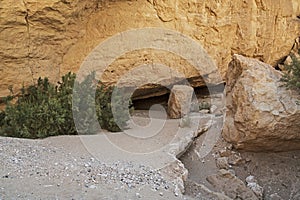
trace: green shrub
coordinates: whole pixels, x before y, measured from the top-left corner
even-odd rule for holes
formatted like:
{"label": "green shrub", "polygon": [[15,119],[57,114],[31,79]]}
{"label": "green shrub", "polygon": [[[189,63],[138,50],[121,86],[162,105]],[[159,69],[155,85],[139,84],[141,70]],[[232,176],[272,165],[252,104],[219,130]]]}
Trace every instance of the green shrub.
{"label": "green shrub", "polygon": [[74,83],[76,75],[69,73],[62,77],[63,81],[56,86],[49,82],[48,78],[40,78],[37,80],[37,84],[21,88],[20,95],[16,96],[17,100],[15,104],[13,104],[8,101],[4,113],[5,116],[2,120],[2,124],[0,134],[6,136],[28,138],[43,138],[48,136],[52,136],[66,134],[76,134],[76,132],[72,118],[72,113],[70,101],[68,100],[72,98],[72,90],[68,87]]}
{"label": "green shrub", "polygon": [[[97,123],[99,122],[101,128],[106,129],[113,132],[118,132],[125,128],[129,119],[128,107],[132,105],[130,99],[131,98],[126,98],[125,92],[118,88],[110,86],[111,87],[106,87],[103,83],[99,82],[95,85],[95,73],[91,73],[91,74],[87,76],[85,80],[80,83],[76,82],[73,100],[75,102],[75,106],[73,109],[74,115],[80,117],[76,117],[76,120],[79,120],[77,124],[77,129],[79,133],[93,133],[97,132]],[[94,100],[95,102],[95,108],[90,108]],[[93,119],[97,118],[98,122],[94,123]],[[112,95],[114,91],[114,101],[112,101]],[[129,104],[125,100],[129,99]],[[114,106],[112,106],[112,102],[114,102]]]}
{"label": "green shrub", "polygon": [[[96,108],[99,122],[102,128],[115,132],[119,131],[122,129],[126,128],[127,122],[129,119],[129,113],[123,112],[129,109],[127,108],[132,105],[127,103],[129,102],[126,102],[125,92],[120,89],[112,87],[104,88],[103,84],[102,86],[97,89],[96,92],[96,102],[98,102],[98,104],[96,104]],[[113,102],[112,99],[112,95],[114,91],[114,97]],[[112,102],[114,103],[114,106],[112,106]]]}
{"label": "green shrub", "polygon": [[[39,78],[37,84],[21,89],[20,95],[11,98],[12,94],[4,99],[7,103],[5,110],[0,113],[0,135],[13,137],[32,138],[42,138],[50,136],[61,135],[77,134],[77,129],[80,134],[87,133],[94,133],[100,130],[95,130],[98,126],[92,127],[90,125],[92,119],[98,118],[101,127],[111,131],[119,131],[125,127],[129,116],[125,109],[126,104],[122,95],[117,96],[117,102],[116,106],[118,111],[114,120],[111,107],[111,95],[114,87],[105,88],[101,83],[95,85],[95,73],[90,74],[82,83],[75,82],[76,74],[69,73],[62,77],[62,81],[55,85],[49,82],[47,78]],[[80,127],[76,127],[72,115],[80,112],[81,117],[78,123]],[[73,99],[73,87],[76,84],[75,99]],[[95,101],[95,109],[89,108],[89,105]],[[16,103],[12,105],[11,100],[15,98],[17,99]],[[81,96],[77,94],[85,94],[85,96]],[[118,119],[118,124],[114,121]],[[72,108],[73,100],[75,103]]]}
{"label": "green shrub", "polygon": [[6,115],[5,112],[1,111],[0,112],[0,126],[1,128],[4,124],[4,120]]}
{"label": "green shrub", "polygon": [[[73,104],[74,102],[73,108],[72,106],[73,112],[74,120],[76,120],[76,127],[79,134],[91,134],[99,132],[98,127],[98,121],[95,122],[92,120],[97,118],[96,109],[98,103],[95,99],[95,92],[97,89],[97,84],[95,84],[95,73],[92,73],[86,77],[82,82],[75,82],[75,87],[73,91]],[[91,105],[95,105],[95,107],[91,109]]]}
{"label": "green shrub", "polygon": [[200,102],[199,105],[199,110],[209,110],[211,108],[211,104],[208,102],[202,101],[204,102]]}
{"label": "green shrub", "polygon": [[[290,65],[285,65],[286,70],[281,80],[281,81],[285,82],[285,86],[288,88],[298,90],[296,91],[300,92],[300,59],[299,59],[293,54],[291,54],[292,62]],[[299,52],[300,54],[300,49]]]}

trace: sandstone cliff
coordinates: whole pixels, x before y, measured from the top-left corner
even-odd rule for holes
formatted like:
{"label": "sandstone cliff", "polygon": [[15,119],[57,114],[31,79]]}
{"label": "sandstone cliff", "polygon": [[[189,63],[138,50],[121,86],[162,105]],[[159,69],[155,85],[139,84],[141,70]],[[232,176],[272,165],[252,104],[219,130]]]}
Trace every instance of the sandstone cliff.
{"label": "sandstone cliff", "polygon": [[[3,0],[0,4],[0,57],[1,61],[0,66],[0,96],[8,95],[8,85],[13,85],[16,91],[23,84],[28,85],[40,76],[48,76],[52,81],[56,81],[62,75],[70,70],[76,72],[87,55],[100,43],[114,34],[130,29],[148,27],[161,27],[179,31],[189,36],[203,46],[215,61],[224,78],[232,54],[236,53],[256,58],[273,65],[284,56],[288,54],[295,40],[300,34],[299,28],[300,2],[296,0],[279,0],[275,3],[271,0],[222,1],[150,0],[123,1],[119,0],[114,1],[94,0],[47,0],[41,1],[25,0],[21,1]],[[145,50],[140,52],[131,52],[120,57],[109,67],[114,70],[107,71],[105,81],[112,84],[129,69],[134,67],[138,63],[162,62],[170,66],[187,66],[188,64],[179,57],[166,52],[161,53],[154,50]],[[191,67],[187,67],[185,73],[190,79],[196,76]]]}

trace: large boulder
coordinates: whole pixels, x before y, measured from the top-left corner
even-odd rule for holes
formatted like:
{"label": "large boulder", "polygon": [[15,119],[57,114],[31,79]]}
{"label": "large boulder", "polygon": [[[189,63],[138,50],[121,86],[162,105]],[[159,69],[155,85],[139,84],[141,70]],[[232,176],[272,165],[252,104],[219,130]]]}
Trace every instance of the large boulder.
{"label": "large boulder", "polygon": [[[222,1],[154,0],[105,1],[95,0],[45,0],[41,1],[31,0],[18,1],[12,0],[2,0],[0,4],[0,63],[0,97],[9,94],[8,86],[13,85],[15,91],[23,85],[31,84],[40,76],[48,76],[51,81],[56,81],[68,71],[76,72],[86,57],[97,45],[114,35],[127,30],[146,27],[159,27],[178,31],[192,38],[206,50],[215,61],[224,78],[232,52],[258,58],[272,65],[279,59],[288,54],[296,37],[299,36],[299,21],[296,16],[300,13],[299,0],[279,0],[275,3],[269,0],[251,1],[236,1],[226,0]],[[103,81],[108,84],[114,84],[125,74],[130,70],[141,64],[161,63],[182,73],[190,82],[192,86],[200,86],[204,84],[197,70],[186,60],[179,55],[162,50],[144,49],[126,53],[119,57],[108,67],[103,77]],[[136,98],[154,96],[162,92],[161,88],[155,89],[157,85],[149,85],[143,90],[156,89],[152,92],[137,91]],[[160,72],[155,75],[159,78],[165,73]],[[109,56],[102,59],[109,60]],[[147,76],[154,75],[147,72]],[[174,40],[175,45],[179,42]]]}
{"label": "large boulder", "polygon": [[281,81],[282,73],[276,70],[269,65],[254,59],[247,58],[240,55],[234,55],[233,59],[229,65],[229,69],[227,75],[226,98],[226,104],[227,110],[225,124],[223,132],[223,137],[229,142],[233,143],[236,148],[254,151],[262,151],[266,150],[277,151],[282,151],[300,149],[300,105],[299,107],[300,96],[295,92],[286,89]]}

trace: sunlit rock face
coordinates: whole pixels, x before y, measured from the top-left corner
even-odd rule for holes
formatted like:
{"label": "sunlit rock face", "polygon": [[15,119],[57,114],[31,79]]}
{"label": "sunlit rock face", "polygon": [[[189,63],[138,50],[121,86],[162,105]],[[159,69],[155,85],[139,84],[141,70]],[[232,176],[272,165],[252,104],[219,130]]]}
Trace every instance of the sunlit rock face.
{"label": "sunlit rock face", "polygon": [[[41,1],[25,0],[21,1],[3,0],[0,4],[0,61],[0,77],[1,81],[0,88],[0,97],[9,94],[8,86],[12,85],[15,91],[23,85],[30,85],[39,77],[49,77],[51,81],[55,82],[68,71],[77,72],[87,55],[99,44],[114,35],[127,30],[149,27],[159,27],[174,30],[190,37],[203,47],[215,62],[223,79],[232,54],[236,53],[256,58],[273,65],[284,56],[288,54],[295,39],[299,34],[299,20],[296,16],[300,14],[300,4],[298,0],[280,0],[275,3],[271,0],[239,1],[220,1],[160,0],[108,1],[91,0],[87,1],[77,0],[47,0]],[[203,79],[194,66],[179,55],[166,51],[151,49],[145,49],[125,53],[118,57],[108,66],[104,66],[106,70],[102,77],[103,83],[114,84],[125,74],[130,70],[142,64],[161,63],[173,69],[179,70],[190,82],[193,87],[204,85]],[[169,74],[159,73],[160,77],[164,75],[168,78]],[[145,89],[154,89],[149,84]],[[146,74],[142,76],[155,76],[152,74]],[[158,95],[153,92],[150,96]],[[168,91],[159,91],[160,94]]]}
{"label": "sunlit rock face", "polygon": [[299,104],[300,96],[297,92],[286,89],[281,81],[282,73],[276,70],[269,65],[254,59],[245,57],[238,55],[234,55],[230,64],[226,80],[227,81],[226,92],[226,102],[227,106],[226,118],[223,133],[223,138],[229,142],[234,144],[235,148],[253,151],[284,151],[300,149],[300,124],[298,123],[300,115],[300,108]]}

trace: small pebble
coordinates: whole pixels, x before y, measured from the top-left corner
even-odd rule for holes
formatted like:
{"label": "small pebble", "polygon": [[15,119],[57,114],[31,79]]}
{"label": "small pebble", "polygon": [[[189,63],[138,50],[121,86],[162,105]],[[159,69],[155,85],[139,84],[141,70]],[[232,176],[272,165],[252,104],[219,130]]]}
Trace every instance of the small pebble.
{"label": "small pebble", "polygon": [[91,189],[93,189],[98,188],[94,185],[90,185],[89,188]]}
{"label": "small pebble", "polygon": [[141,198],[141,197],[140,193],[136,193],[136,197]]}

